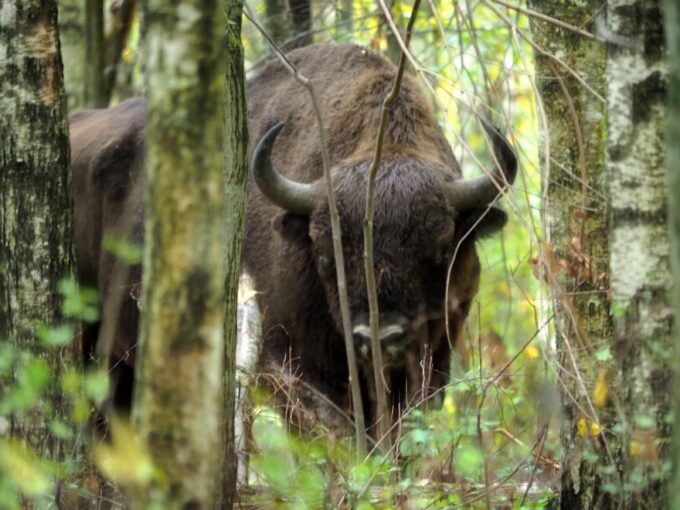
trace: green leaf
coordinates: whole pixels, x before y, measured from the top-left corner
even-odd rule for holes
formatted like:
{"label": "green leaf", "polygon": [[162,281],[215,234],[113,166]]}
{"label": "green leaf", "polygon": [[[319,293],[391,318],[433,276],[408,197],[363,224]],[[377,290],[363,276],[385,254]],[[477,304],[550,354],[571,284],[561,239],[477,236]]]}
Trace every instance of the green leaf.
{"label": "green leaf", "polygon": [[104,249],[114,255],[123,262],[130,265],[142,263],[143,249],[140,245],[130,243],[111,234],[106,234],[102,244]]}
{"label": "green leaf", "polygon": [[37,331],[38,338],[47,346],[52,347],[61,347],[70,344],[74,337],[74,327],[70,324],[62,324],[60,325],[52,326],[42,325],[38,326]]}
{"label": "green leaf", "polygon": [[95,403],[100,404],[105,400],[109,393],[109,378],[107,373],[102,370],[96,370],[86,373],[83,379],[83,387],[85,394],[95,402]]}
{"label": "green leaf", "polygon": [[63,439],[69,439],[73,437],[73,430],[64,422],[60,420],[54,419],[49,424],[49,428],[51,432],[56,438]]}
{"label": "green leaf", "polygon": [[480,450],[474,446],[468,445],[468,446],[459,448],[457,451],[457,465],[462,472],[468,476],[472,475],[483,466],[484,460]]}
{"label": "green leaf", "polygon": [[75,281],[71,279],[64,279],[59,284],[59,289],[64,297],[62,308],[64,315],[82,320],[88,322],[94,322],[98,320],[99,316],[99,293],[94,289],[86,287],[79,287]]}
{"label": "green leaf", "polygon": [[612,359],[612,355],[611,350],[609,345],[607,345],[595,352],[595,358],[599,361],[603,362],[608,361]]}

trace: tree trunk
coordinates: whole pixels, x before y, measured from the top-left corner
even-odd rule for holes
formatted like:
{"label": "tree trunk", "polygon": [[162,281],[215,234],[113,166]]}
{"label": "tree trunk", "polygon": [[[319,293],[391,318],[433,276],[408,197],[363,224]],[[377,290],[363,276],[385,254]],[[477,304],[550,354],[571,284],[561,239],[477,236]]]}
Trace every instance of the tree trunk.
{"label": "tree trunk", "polygon": [[242,246],[245,224],[246,191],[248,179],[248,132],[245,87],[244,53],[241,38],[242,0],[228,0],[225,5],[230,29],[227,36],[226,55],[225,96],[224,163],[226,171],[225,180],[225,201],[226,207],[223,225],[223,230],[227,241],[225,253],[226,265],[225,286],[226,308],[224,337],[225,351],[225,405],[224,420],[225,456],[223,468],[222,497],[222,509],[232,509],[236,487],[236,464],[237,454],[235,446],[234,429],[236,382],[237,307],[238,303],[237,298]]}
{"label": "tree trunk", "polygon": [[64,80],[68,103],[68,112],[74,112],[86,107],[85,95],[86,51],[85,37],[85,11],[82,0],[60,0],[59,5],[59,32],[64,69]]}
{"label": "tree trunk", "polygon": [[539,112],[543,107],[548,125],[542,126],[546,241],[544,255],[546,278],[555,295],[559,374],[565,415],[561,439],[566,453],[562,463],[561,508],[652,508],[660,504],[664,440],[668,435],[667,424],[667,360],[670,318],[664,297],[668,283],[661,146],[663,74],[658,61],[663,45],[659,35],[661,16],[653,2],[643,1],[625,8],[610,0],[606,22],[599,2],[568,3],[552,1],[531,2],[534,9],[608,39],[610,44],[589,39],[552,24],[534,21],[539,96]]}
{"label": "tree trunk", "polygon": [[312,28],[312,14],[310,0],[289,0],[289,6],[293,29],[292,34],[292,40],[287,45],[287,49],[291,49],[305,46],[311,44],[313,40],[311,32]]}
{"label": "tree trunk", "polygon": [[[606,240],[608,229],[607,214],[604,135],[606,106],[595,94],[603,95],[605,90],[606,49],[604,45],[548,23],[534,22],[533,29],[535,42],[551,55],[557,55],[591,87],[591,92],[551,56],[536,52],[536,73],[538,77],[539,111],[544,110],[547,124],[540,125],[543,146],[539,149],[543,171],[544,274],[554,296],[555,327],[558,344],[557,360],[564,415],[561,439],[563,446],[561,508],[591,508],[602,504],[603,493],[597,470],[599,465],[611,465],[604,448],[599,446],[596,423],[611,422],[612,409],[608,406],[593,406],[591,398],[599,370],[608,371],[611,361],[604,359],[596,364],[592,360],[595,351],[612,343],[613,333],[606,290],[609,278],[609,254]],[[592,17],[601,6],[596,0],[575,5],[552,0],[532,2],[534,8],[568,23],[593,30]]]}
{"label": "tree trunk", "polygon": [[666,465],[668,454],[671,359],[672,309],[669,302],[670,279],[664,147],[664,124],[667,77],[663,25],[660,0],[609,0],[607,6],[607,33],[620,44],[610,44],[607,63],[608,103],[607,169],[610,206],[610,229],[609,233],[612,312],[614,323],[614,341],[612,349],[618,370],[612,377],[611,389],[623,410],[609,426],[622,425],[621,448],[614,454],[622,476],[623,490],[616,502],[626,508],[661,508],[665,502],[664,487],[669,471]]}
{"label": "tree trunk", "polygon": [[87,107],[95,107],[102,108],[108,106],[108,96],[106,95],[104,79],[104,23],[103,0],[86,0],[85,23],[85,45],[86,49],[85,90],[85,99]]}
{"label": "tree trunk", "polygon": [[[18,348],[32,351],[49,362],[56,377],[63,365],[66,352],[45,352],[35,333],[42,324],[52,325],[60,319],[60,297],[57,283],[70,273],[72,262],[71,198],[68,166],[69,152],[65,97],[57,31],[57,5],[53,0],[4,0],[0,12],[0,53],[4,59],[0,65],[0,111],[2,115],[0,126],[0,251],[0,338],[10,338]],[[41,453],[58,458],[61,442],[50,436],[43,415],[35,415],[13,424],[14,435],[24,438]],[[54,405],[58,406],[59,399],[55,397]]]}
{"label": "tree trunk", "polygon": [[313,43],[311,31],[312,27],[311,9],[310,0],[265,0],[265,25],[267,32],[272,38],[275,43],[287,51]]}
{"label": "tree trunk", "polygon": [[336,28],[336,32],[351,34],[353,31],[353,9],[352,0],[336,0],[335,4],[336,16],[336,23],[341,26]]}
{"label": "tree trunk", "polygon": [[[680,168],[680,102],[680,7],[675,0],[666,0],[663,4],[668,52],[669,82],[666,121],[666,158],[668,189],[670,238],[671,246],[671,263],[673,274],[673,299],[675,314],[674,353],[680,353],[680,318],[680,172],[669,170]],[[669,508],[675,509],[680,508],[680,428],[676,423],[673,429],[672,445],[673,449],[672,456],[673,473],[669,485]],[[680,417],[680,365],[675,355],[675,380],[673,385],[674,415]]]}
{"label": "tree trunk", "polygon": [[[137,0],[119,0],[112,5],[110,15],[107,24],[107,28],[105,40],[105,53],[103,74],[104,78],[104,82],[103,86],[105,96],[109,102],[118,81],[118,73],[119,67],[130,33],[137,6]],[[122,94],[122,100],[132,96],[131,94]],[[127,80],[120,80],[124,82]]]}
{"label": "tree trunk", "polygon": [[[145,39],[144,44],[147,94],[146,155],[147,188],[143,286],[143,313],[133,415],[139,434],[149,451],[153,462],[165,474],[158,487],[164,495],[163,508],[213,509],[218,502],[223,454],[225,271],[225,186],[223,169],[222,138],[223,119],[220,83],[225,29],[224,6],[219,1],[194,0],[171,4],[162,0],[151,0],[145,3]],[[132,493],[137,508],[148,508],[154,491]]]}

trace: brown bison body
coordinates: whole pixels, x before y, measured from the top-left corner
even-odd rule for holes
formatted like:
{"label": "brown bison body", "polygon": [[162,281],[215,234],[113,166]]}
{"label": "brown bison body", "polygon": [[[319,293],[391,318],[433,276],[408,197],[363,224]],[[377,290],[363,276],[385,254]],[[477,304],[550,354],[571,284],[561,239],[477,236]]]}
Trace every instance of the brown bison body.
{"label": "brown bison body", "polygon": [[[403,403],[416,390],[442,387],[447,381],[451,348],[444,327],[445,310],[449,316],[450,338],[456,339],[478,285],[479,264],[474,245],[476,237],[502,227],[506,215],[489,205],[504,182],[515,178],[515,158],[505,139],[490,129],[496,156],[504,175],[465,180],[430,106],[416,82],[407,75],[392,110],[384,142],[375,195],[375,257],[383,350],[394,403]],[[270,368],[285,365],[340,408],[349,409],[348,375],[336,283],[329,214],[324,189],[318,132],[308,95],[279,62],[269,63],[248,85],[251,144],[256,145],[249,196],[243,262],[256,283],[263,320],[263,365]],[[341,219],[353,330],[360,364],[362,393],[369,420],[375,419],[368,331],[368,306],[363,265],[363,221],[368,170],[372,159],[383,100],[389,91],[397,69],[378,55],[354,45],[312,45],[290,53],[291,60],[314,85],[324,119],[334,187]],[[71,120],[78,253],[81,278],[100,287],[105,305],[113,291],[110,283],[117,261],[99,249],[103,233],[112,229],[134,241],[142,240],[143,206],[139,187],[143,138],[143,102],[134,99],[109,110],[85,113]],[[107,320],[114,320],[120,332],[111,335],[112,361],[128,352],[136,340],[137,303],[128,291],[140,281],[134,266],[122,283],[122,304],[112,319],[104,313],[100,336]],[[432,371],[425,384],[417,378],[424,372],[419,363],[426,356],[432,360]],[[446,272],[455,251],[451,282],[446,298]],[[105,178],[109,169],[117,177]]]}
{"label": "brown bison body", "polygon": [[144,99],[136,98],[109,109],[81,111],[71,117],[70,136],[73,177],[72,182],[74,202],[74,235],[77,273],[81,283],[98,288],[102,302],[100,323],[84,324],[82,343],[86,362],[108,356],[115,390],[114,401],[119,406],[128,408],[132,397],[132,373],[134,366],[134,347],[137,341],[139,314],[138,300],[141,281],[141,264],[128,265],[102,246],[103,240],[108,235],[138,245],[143,242],[144,230],[143,187],[144,128]]}

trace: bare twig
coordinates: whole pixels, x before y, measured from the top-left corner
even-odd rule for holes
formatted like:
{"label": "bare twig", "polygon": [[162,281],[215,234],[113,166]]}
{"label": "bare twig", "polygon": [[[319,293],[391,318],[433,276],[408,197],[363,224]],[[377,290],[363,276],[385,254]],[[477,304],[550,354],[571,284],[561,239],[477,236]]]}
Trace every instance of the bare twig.
{"label": "bare twig", "polygon": [[333,244],[340,306],[352,397],[356,440],[357,440],[357,457],[362,458],[366,452],[366,442],[365,423],[358,370],[354,347],[346,280],[344,258],[342,246],[340,221],[330,173],[330,161],[327,149],[326,136],[318,100],[312,84],[309,79],[302,75],[296,67],[276,45],[255,17],[247,5],[244,14],[262,34],[279,59],[299,83],[305,87],[310,96],[319,132],[319,136],[328,203],[331,221]]}
{"label": "bare twig", "polygon": [[[376,281],[374,269],[373,240],[374,197],[375,183],[382,153],[382,145],[391,107],[399,93],[406,63],[406,52],[402,51],[392,88],[383,103],[376,142],[374,157],[370,168],[367,187],[366,208],[364,220],[364,258],[369,308],[369,322],[371,334],[371,349],[373,364],[374,380],[377,405],[378,434],[389,442],[387,431],[389,426],[387,422],[388,415],[385,387],[382,376],[383,365],[379,334],[379,314]],[[404,47],[408,47],[420,0],[415,0],[410,19],[407,26]],[[388,10],[383,0],[381,0],[381,6],[387,18],[390,18]],[[394,34],[398,37],[397,30],[393,27]]]}
{"label": "bare twig", "polygon": [[578,27],[531,9],[510,3],[504,0],[489,0],[495,3],[499,4],[523,14],[552,24],[578,34],[586,38],[602,42],[606,42],[606,40]]}
{"label": "bare twig", "polygon": [[530,44],[539,55],[546,57],[551,58],[561,66],[579,82],[587,91],[604,104],[607,104],[607,100],[590,86],[581,76],[564,61],[535,43],[531,37],[527,35],[510,19],[496,8],[491,2],[491,0],[483,0],[487,6],[521,37]]}

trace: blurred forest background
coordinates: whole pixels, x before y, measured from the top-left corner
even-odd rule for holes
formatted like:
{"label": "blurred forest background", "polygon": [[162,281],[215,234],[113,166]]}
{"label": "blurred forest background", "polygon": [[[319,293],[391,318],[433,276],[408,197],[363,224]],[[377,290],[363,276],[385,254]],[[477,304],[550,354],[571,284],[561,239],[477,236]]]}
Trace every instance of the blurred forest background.
{"label": "blurred forest background", "polygon": [[[348,438],[336,437],[320,425],[302,438],[289,433],[265,392],[252,388],[249,409],[252,427],[248,473],[240,478],[235,508],[542,508],[642,508],[665,497],[663,485],[670,475],[670,356],[671,348],[667,222],[653,219],[665,241],[637,232],[640,249],[617,240],[618,222],[637,217],[633,207],[617,217],[617,176],[611,150],[619,84],[636,77],[617,72],[616,55],[649,57],[649,44],[660,45],[659,62],[665,57],[660,2],[636,0],[635,13],[619,13],[616,1],[566,3],[557,1],[431,0],[421,3],[410,44],[411,62],[407,68],[424,88],[466,177],[478,175],[493,164],[477,115],[492,119],[506,134],[519,155],[519,176],[501,203],[511,219],[501,233],[479,243],[482,280],[459,346],[441,408],[416,405],[405,412],[393,449],[356,461]],[[92,445],[88,422],[109,393],[106,373],[83,373],[74,339],[80,321],[96,320],[99,296],[68,277],[59,283],[61,322],[38,324],[35,342],[3,341],[0,345],[0,508],[126,508],[124,490],[159,490],[156,508],[165,508],[162,477],[128,426],[112,424],[112,441]],[[128,0],[78,2],[58,0],[59,33],[69,114],[86,107],[106,107],[144,93],[142,4]],[[251,19],[258,20],[282,51],[318,42],[353,42],[380,52],[396,64],[402,51],[392,25],[403,31],[413,11],[412,2],[363,0],[269,0],[247,2],[241,35],[248,77],[276,54]],[[666,210],[662,120],[666,74],[662,68],[659,88],[634,88],[650,106],[634,120],[650,127],[637,153],[653,152],[659,156],[628,167],[653,176],[639,180],[623,171],[638,196]],[[628,293],[627,281],[611,288],[612,272],[627,273],[628,264],[643,264],[647,282]],[[110,242],[117,256],[139,260],[139,248]],[[656,267],[633,256],[661,243]],[[26,422],[40,430],[39,439],[18,433]],[[637,146],[637,134],[615,146]],[[633,232],[627,223],[620,232]]]}

